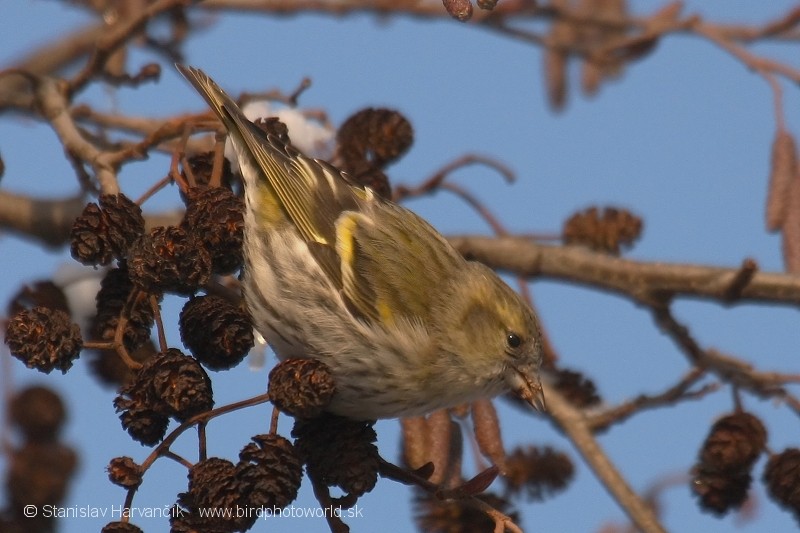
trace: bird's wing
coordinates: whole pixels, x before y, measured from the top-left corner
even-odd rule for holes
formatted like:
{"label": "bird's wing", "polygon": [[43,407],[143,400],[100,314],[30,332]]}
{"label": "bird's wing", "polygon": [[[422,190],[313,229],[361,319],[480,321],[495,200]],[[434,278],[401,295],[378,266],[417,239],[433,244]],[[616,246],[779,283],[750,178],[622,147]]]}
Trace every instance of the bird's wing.
{"label": "bird's wing", "polygon": [[344,210],[358,209],[359,202],[367,199],[367,192],[328,163],[307,157],[275,136],[266,134],[247,118],[233,99],[200,69],[179,65],[175,66],[203,97],[224,125],[252,171],[257,173],[257,185],[265,187],[264,192],[277,203],[286,218],[293,224],[328,277],[341,289],[341,273],[335,247],[336,234],[335,223]]}
{"label": "bird's wing", "polygon": [[333,246],[335,237],[334,223],[343,210],[356,208],[357,196],[365,197],[364,191],[331,165],[305,156],[293,147],[288,146],[274,135],[266,134],[248,119],[244,115],[238,105],[202,70],[177,64],[178,69],[205,99],[224,125],[238,148],[245,150],[247,158],[253,163],[259,173],[259,181],[268,185],[268,191],[275,194],[279,203],[304,240]]}
{"label": "bird's wing", "polygon": [[376,198],[360,212],[343,212],[336,224],[336,248],[341,260],[343,295],[354,313],[366,319],[390,325],[401,317],[413,321],[423,320],[430,315],[431,293],[437,289],[437,284],[446,283],[449,274],[458,271],[464,260],[435,229],[414,213],[398,205]]}
{"label": "bird's wing", "polygon": [[257,173],[258,185],[265,185],[265,193],[276,199],[284,214],[294,226],[325,273],[341,292],[351,312],[358,317],[390,325],[401,317],[414,321],[429,316],[430,295],[438,283],[445,283],[449,273],[455,272],[464,260],[434,228],[412,212],[376,196],[373,192],[354,183],[342,172],[325,162],[306,157],[274,136],[266,134],[244,116],[239,107],[214,81],[199,69],[177,65],[178,69],[202,95],[223,123],[252,170]]}
{"label": "bird's wing", "polygon": [[[254,160],[263,172],[264,177],[275,192],[281,204],[305,241],[335,247],[335,223],[343,211],[357,209],[359,201],[366,200],[367,195],[364,189],[356,185],[340,171],[327,163],[307,157],[292,147],[284,144],[272,135],[266,135],[261,141],[253,135],[245,135],[244,139]],[[260,132],[255,125],[251,127]]]}

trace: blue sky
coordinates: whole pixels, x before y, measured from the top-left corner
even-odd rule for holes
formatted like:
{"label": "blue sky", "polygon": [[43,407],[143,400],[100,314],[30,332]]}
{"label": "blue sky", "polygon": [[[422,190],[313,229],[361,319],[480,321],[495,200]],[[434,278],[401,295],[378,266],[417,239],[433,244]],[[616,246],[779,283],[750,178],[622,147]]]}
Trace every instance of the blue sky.
{"label": "blue sky", "polygon": [[[481,196],[510,229],[521,232],[557,233],[567,216],[592,204],[625,206],[644,218],[644,235],[628,256],[640,260],[734,266],[753,256],[763,270],[782,271],[779,237],[765,233],[763,212],[770,147],[775,125],[771,93],[763,80],[709,42],[690,36],[668,37],[648,56],[589,101],[573,91],[564,113],[552,114],[545,102],[539,49],[447,20],[434,22],[403,18],[380,20],[369,15],[335,18],[315,15],[276,19],[228,14],[186,43],[186,62],[201,67],[233,93],[275,87],[289,91],[306,75],[314,84],[300,99],[303,106],[325,108],[336,125],[364,106],[388,106],[401,110],[415,126],[415,145],[388,173],[395,183],[416,184],[451,160],[469,151],[492,156],[512,167],[520,179],[511,186],[480,166],[460,171],[451,178]],[[688,366],[670,339],[660,334],[648,313],[623,299],[574,286],[538,280],[531,287],[544,324],[565,366],[578,369],[594,379],[604,399],[613,404],[642,392],[656,393],[675,382]],[[64,439],[80,449],[81,467],[67,504],[103,508],[122,505],[125,492],[107,482],[104,470],[111,456],[128,455],[140,461],[149,453],[122,432],[111,404],[114,394],[97,385],[79,361],[67,375],[41,375],[13,362],[15,384],[44,383],[63,393],[71,414]],[[712,421],[732,408],[730,391],[725,388],[703,400],[640,415],[599,438],[635,489],[642,490],[662,478],[689,470]],[[762,369],[797,373],[800,338],[796,308],[720,305],[688,300],[675,303],[674,311],[703,344],[742,357]],[[520,505],[524,528],[537,531],[593,531],[608,522],[624,520],[620,510],[566,441],[545,420],[501,406],[501,421],[507,448],[526,442],[565,449],[578,464],[575,483],[564,493],[543,503]],[[1,186],[10,191],[58,197],[78,191],[75,179],[52,132],[45,125],[4,115],[0,121],[0,149],[7,169]],[[0,28],[0,65],[5,66],[21,53],[66,28],[79,27],[87,18],[64,3],[6,0]],[[700,512],[684,483],[665,492],[663,521],[671,531],[785,531],[797,527],[792,517],[767,500],[760,483],[755,482],[756,519],[749,523],[733,514],[721,520]],[[135,89],[93,88],[77,98],[99,108],[155,117],[204,109],[201,99],[167,67],[160,82]],[[6,301],[23,282],[50,277],[58,264],[71,259],[63,250],[47,251],[7,234],[0,236],[0,301]],[[409,489],[383,479],[360,503],[364,517],[349,521],[353,531],[372,531],[388,525],[395,531],[411,531]],[[208,428],[209,453],[233,459],[250,436],[267,428],[270,410],[262,406],[214,420]],[[698,0],[686,2],[686,9],[720,22],[763,23],[797,3],[788,1]],[[483,221],[448,192],[407,203],[445,233],[490,232]],[[161,459],[147,476],[134,502],[141,507],[168,507],[186,484],[184,468]],[[745,395],[744,405],[765,420],[773,450],[800,443],[796,416],[780,405]],[[212,374],[217,406],[252,396],[264,391],[267,370],[252,372],[243,365],[231,371]],[[143,163],[126,166],[120,176],[122,189],[135,197],[166,172],[167,159],[156,156]],[[286,518],[255,526],[257,531],[327,530],[324,521]],[[383,455],[397,458],[398,423],[386,420],[376,426]],[[798,90],[784,82],[787,125],[796,132],[800,122]],[[753,50],[797,66],[796,45],[764,45]],[[160,210],[180,205],[174,186],[161,192],[147,207]],[[98,530],[106,520],[75,519],[63,522],[63,532]],[[190,434],[180,440],[175,450],[192,459],[197,454]],[[166,299],[166,322],[175,323],[181,300]],[[651,13],[662,2],[630,1],[636,13]],[[297,506],[315,505],[309,486],[304,483]],[[135,521],[149,532],[166,529],[161,521]],[[153,58],[134,52],[131,64],[139,65]],[[177,330],[170,329],[167,339],[179,346]],[[764,458],[756,466],[755,477],[760,479]]]}

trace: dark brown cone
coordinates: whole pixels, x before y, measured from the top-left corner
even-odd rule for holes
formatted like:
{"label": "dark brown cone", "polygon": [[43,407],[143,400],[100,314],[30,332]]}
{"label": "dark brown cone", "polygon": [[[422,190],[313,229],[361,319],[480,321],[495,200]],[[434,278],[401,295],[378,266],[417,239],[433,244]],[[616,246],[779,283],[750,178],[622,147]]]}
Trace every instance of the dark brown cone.
{"label": "dark brown cone", "polygon": [[279,435],[265,434],[252,437],[253,442],[246,445],[239,454],[240,461],[237,465],[237,476],[246,488],[250,505],[268,509],[283,508],[295,500],[302,480],[302,462],[292,443]]}
{"label": "dark brown cone", "polygon": [[210,280],[211,272],[211,257],[208,251],[191,235],[179,226],[155,227],[147,234],[137,239],[129,251],[128,265],[130,277],[134,284],[146,291],[153,293],[170,292],[182,295],[191,295]]}
{"label": "dark brown cone", "polygon": [[[494,531],[495,526],[494,520],[484,512],[459,500],[440,500],[428,493],[417,491],[414,499],[415,517],[417,525],[422,532],[429,533],[484,533]],[[503,498],[491,493],[485,493],[475,496],[480,500],[510,517],[514,523],[519,523],[518,514],[512,508],[510,503]]]}
{"label": "dark brown cone", "polygon": [[159,443],[163,439],[169,423],[169,418],[149,407],[141,399],[127,399],[119,395],[114,401],[114,405],[117,411],[121,413],[119,417],[123,427],[133,439],[145,446],[152,446]]}
{"label": "dark brown cone", "polygon": [[[243,531],[251,528],[257,518],[254,512],[251,516],[237,510],[249,510],[250,504],[244,496],[245,488],[238,476],[236,467],[228,460],[213,457],[197,463],[190,469],[188,491],[178,495],[178,504],[185,511],[170,520],[173,531],[191,531],[193,528],[201,532],[216,532]],[[199,511],[201,509],[230,509],[230,516],[224,516],[222,512],[215,516],[201,517]]]}
{"label": "dark brown cone", "polygon": [[271,402],[283,412],[295,417],[309,419],[319,416],[329,404],[335,392],[335,384],[328,368],[324,363],[314,359],[290,359],[279,362],[270,372],[268,390]]}
{"label": "dark brown cone", "polygon": [[699,504],[702,509],[719,516],[726,514],[729,510],[740,508],[747,498],[748,490],[752,480],[750,472],[738,473],[719,473],[702,469],[698,465],[693,469],[692,490],[699,498]]}
{"label": "dark brown cone", "polygon": [[86,265],[108,265],[114,257],[107,228],[107,222],[101,209],[96,203],[88,203],[80,216],[76,218],[71,229],[70,240],[71,255],[77,261]]}
{"label": "dark brown cone", "polygon": [[554,382],[554,386],[575,407],[582,408],[594,406],[599,404],[601,399],[597,392],[595,385],[591,379],[587,378],[582,373],[562,368],[553,372]]}
{"label": "dark brown cone", "polygon": [[763,479],[770,497],[784,508],[793,512],[796,518],[800,521],[800,448],[789,448],[770,457],[765,467]]}
{"label": "dark brown cone", "polygon": [[700,452],[699,462],[703,470],[717,472],[743,472],[749,470],[763,450],[766,444],[766,430],[758,418],[747,412],[737,412],[720,419],[714,424]]}
{"label": "dark brown cone", "polygon": [[338,155],[342,163],[341,169],[349,173],[353,169],[366,162],[380,169],[395,161],[407,151],[413,142],[413,129],[410,122],[400,113],[394,110],[382,108],[366,108],[354,114],[345,121],[337,132]]}
{"label": "dark brown cone", "polygon": [[107,468],[109,480],[116,485],[129,489],[138,487],[142,482],[142,471],[141,466],[134,462],[132,458],[125,456],[112,458]]}
{"label": "dark brown cone", "polygon": [[258,128],[262,130],[265,134],[274,136],[284,145],[291,145],[291,141],[289,136],[288,127],[278,117],[267,117],[258,119],[255,123]]}
{"label": "dark brown cone", "polygon": [[63,311],[40,307],[22,311],[12,317],[7,326],[5,341],[12,355],[21,361],[29,368],[35,368],[41,372],[48,373],[57,368],[64,374],[72,365],[74,360],[79,356],[83,343],[79,326],[71,322],[69,315]]}
{"label": "dark brown cone", "polygon": [[144,233],[144,220],[139,206],[123,195],[101,194],[99,200],[99,204],[89,203],[73,224],[70,237],[72,257],[85,265],[107,265],[115,258],[120,259],[125,257],[127,249],[140,234]]}
{"label": "dark brown cone", "polygon": [[750,470],[766,445],[766,431],[761,421],[750,413],[736,412],[720,419],[713,425],[700,451],[698,462],[692,470],[692,490],[698,497],[701,508],[721,516],[732,509],[738,509],[747,498],[747,493],[752,480]]}
{"label": "dark brown cone", "polygon": [[11,299],[7,307],[7,312],[8,316],[12,316],[23,310],[29,309],[39,306],[59,310],[70,313],[69,305],[66,297],[61,288],[48,280],[41,280],[29,285],[24,285]]}
{"label": "dark brown cone", "polygon": [[374,422],[355,421],[326,414],[312,420],[296,419],[292,433],[295,439],[295,446],[306,464],[308,475],[315,480],[330,486],[338,486],[345,492],[356,497],[372,490],[377,481],[379,452],[374,444],[377,438],[373,426]]}
{"label": "dark brown cone", "polygon": [[109,242],[114,256],[119,259],[124,258],[127,248],[144,232],[145,226],[140,206],[132,201],[124,195],[125,194],[101,194],[99,198],[99,204],[106,216]]}
{"label": "dark brown cone", "polygon": [[[188,158],[188,162],[195,182],[190,181],[187,171],[182,170],[182,175],[187,183],[191,186],[189,190],[196,188],[204,188],[208,187],[212,177],[214,161],[216,155],[214,151],[210,151],[193,155]],[[223,188],[230,189],[231,185],[234,180],[229,161],[223,157],[222,160],[222,172],[220,181]],[[188,200],[181,190],[181,196],[184,201]]]}
{"label": "dark brown cone", "polygon": [[126,348],[130,351],[134,351],[150,339],[154,320],[153,308],[148,300],[148,294],[141,294],[132,305],[125,307],[134,289],[134,285],[130,278],[127,267],[123,265],[108,271],[101,282],[101,287],[96,296],[96,303],[97,313],[92,322],[91,331],[95,338],[102,340],[109,341],[114,339],[121,314],[127,309],[127,320],[122,338]]}
{"label": "dark brown cone", "polygon": [[152,445],[162,438],[168,422],[167,416],[182,422],[194,415],[210,410],[213,406],[213,398],[210,379],[196,360],[175,349],[169,349],[166,353],[162,353],[148,360],[139,371],[134,381],[120,390],[120,395],[113,401],[125,428],[133,438],[147,445]]}
{"label": "dark brown cone", "polygon": [[122,522],[119,521],[115,522],[111,522],[107,524],[101,529],[101,533],[143,533],[143,530],[133,524],[129,522]]}
{"label": "dark brown cone", "polygon": [[574,465],[566,454],[548,447],[540,448],[529,446],[525,448],[516,447],[506,460],[506,471],[503,477],[506,487],[506,493],[516,495],[524,489],[528,500],[541,500],[565,489],[574,476]]}
{"label": "dark brown cone", "polygon": [[160,355],[147,362],[139,374],[150,378],[151,393],[159,410],[175,418],[179,421],[183,421],[197,414],[210,410],[213,406],[211,382],[208,376],[199,364],[194,358],[185,355],[176,349],[170,349],[165,353]]}
{"label": "dark brown cone", "polygon": [[55,505],[61,503],[65,498],[70,480],[76,469],[78,460],[76,453],[69,447],[56,442],[38,443],[28,442],[21,449],[12,451],[6,480],[7,496],[11,510],[21,510],[27,505],[33,505],[40,509],[46,504]]}
{"label": "dark brown cone", "polygon": [[208,368],[214,370],[228,370],[242,361],[254,344],[253,327],[246,312],[223,298],[210,295],[195,297],[186,302],[180,314],[179,325],[181,339],[199,361]]}
{"label": "dark brown cone", "polygon": [[562,233],[562,238],[566,244],[579,244],[595,250],[618,255],[622,247],[629,248],[639,237],[642,230],[642,220],[628,211],[611,207],[607,207],[600,210],[595,206],[588,209],[574,214],[565,222]]}
{"label": "dark brown cone", "polygon": [[244,220],[244,203],[229,190],[221,187],[193,188],[187,192],[187,208],[180,227],[192,234],[210,252],[213,272],[222,275],[231,274],[241,267],[243,259],[242,251]]}
{"label": "dark brown cone", "polygon": [[352,165],[347,171],[349,176],[357,183],[365,187],[369,187],[380,196],[386,199],[391,199],[392,195],[391,185],[388,178],[381,168],[372,164],[368,160]]}
{"label": "dark brown cone", "polygon": [[9,411],[10,422],[18,427],[27,441],[40,442],[53,441],[57,439],[66,418],[66,411],[60,396],[47,387],[39,386],[31,386],[20,391],[12,398]]}

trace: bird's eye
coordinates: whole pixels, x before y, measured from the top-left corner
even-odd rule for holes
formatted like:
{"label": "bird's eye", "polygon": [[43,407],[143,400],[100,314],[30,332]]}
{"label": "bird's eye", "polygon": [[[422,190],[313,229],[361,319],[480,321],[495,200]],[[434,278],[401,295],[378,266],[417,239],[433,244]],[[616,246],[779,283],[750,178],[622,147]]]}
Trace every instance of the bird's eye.
{"label": "bird's eye", "polygon": [[508,333],[507,336],[506,341],[509,347],[514,348],[518,348],[521,344],[521,339],[518,334],[512,333]]}

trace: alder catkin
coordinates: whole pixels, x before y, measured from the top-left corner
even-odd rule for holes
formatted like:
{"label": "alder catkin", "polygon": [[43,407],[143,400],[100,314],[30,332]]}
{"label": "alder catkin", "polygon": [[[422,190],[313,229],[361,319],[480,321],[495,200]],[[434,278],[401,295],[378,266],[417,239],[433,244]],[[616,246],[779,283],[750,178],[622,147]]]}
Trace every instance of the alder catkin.
{"label": "alder catkin", "polygon": [[503,470],[505,469],[505,449],[501,438],[500,425],[495,407],[492,401],[488,399],[481,399],[472,403],[471,408],[471,414],[473,422],[476,440],[481,453],[485,456],[496,466]]}
{"label": "alder catkin", "polygon": [[786,203],[786,214],[782,224],[782,250],[785,268],[788,273],[796,273],[800,272],[800,176],[795,175],[790,181]]}
{"label": "alder catkin", "polygon": [[770,172],[766,208],[766,226],[769,231],[778,231],[786,220],[790,195],[791,185],[797,173],[797,161],[796,144],[793,136],[784,129],[778,129],[774,138],[772,145]]}

